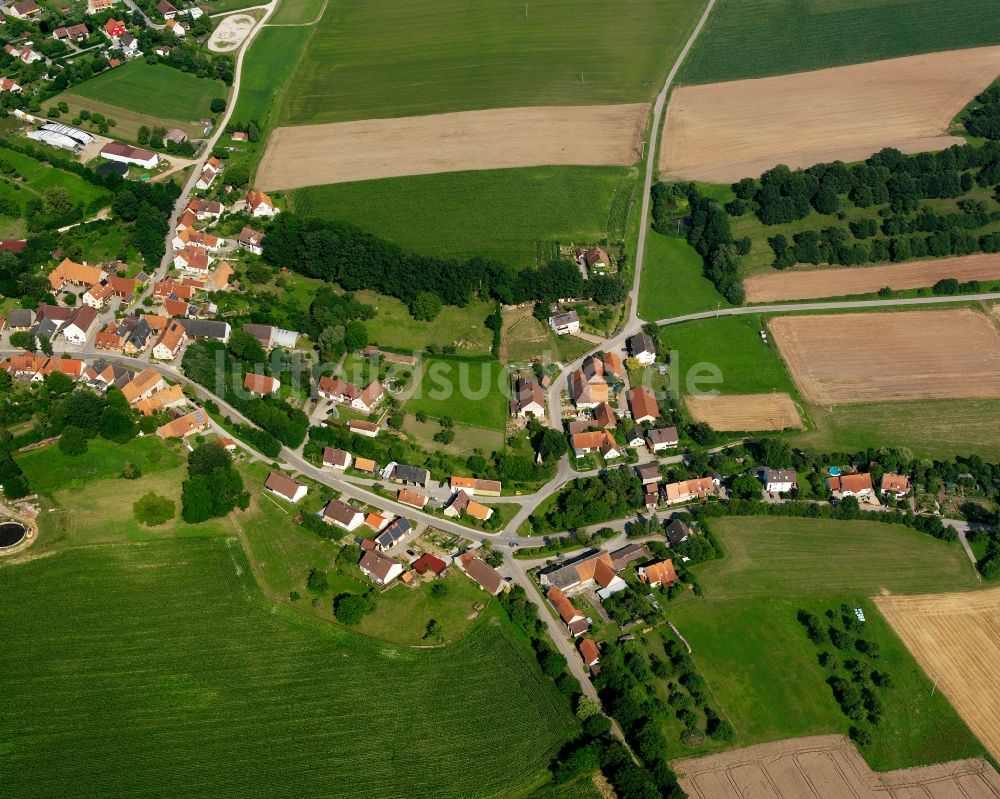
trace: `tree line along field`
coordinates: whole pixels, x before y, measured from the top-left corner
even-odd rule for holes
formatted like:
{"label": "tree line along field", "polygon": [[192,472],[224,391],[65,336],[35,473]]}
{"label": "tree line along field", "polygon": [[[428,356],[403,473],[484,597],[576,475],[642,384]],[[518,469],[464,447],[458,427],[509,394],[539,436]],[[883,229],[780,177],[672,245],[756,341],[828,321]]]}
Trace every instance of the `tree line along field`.
{"label": "tree line along field", "polygon": [[834,3],[791,0],[719,0],[683,66],[681,77],[684,84],[698,84],[791,73],[908,55],[993,44],[1000,38],[1000,19],[991,0],[955,0],[945,3],[934,0],[840,0]]}
{"label": "tree line along field", "polygon": [[[0,696],[6,731],[0,779],[12,796],[46,793],[148,797],[191,794],[219,796],[276,795],[494,797],[522,794],[538,781],[571,722],[568,705],[538,668],[532,653],[501,619],[485,620],[460,642],[444,648],[413,650],[370,640],[268,604],[258,592],[238,542],[217,538],[77,549],[3,569],[2,610],[8,665]],[[476,769],[455,768],[455,746],[462,746],[462,762],[476,762]],[[74,611],[51,614],[54,605]]]}
{"label": "tree line along field", "polygon": [[295,190],[291,195],[292,209],[304,216],[343,220],[416,253],[461,259],[479,256],[519,266],[538,266],[557,256],[556,242],[588,244],[607,238],[622,238],[629,205],[636,191],[637,171],[614,167],[550,166],[546,167],[445,173],[316,186]]}
{"label": "tree line along field", "polygon": [[609,6],[578,0],[521,4],[490,0],[473,4],[458,0],[446,0],[430,5],[412,0],[389,0],[376,4],[356,2],[329,4],[288,87],[282,118],[292,125],[516,106],[610,104],[650,100],[659,90],[668,70],[705,5],[683,0],[645,0]]}
{"label": "tree line along field", "polygon": [[938,590],[962,590],[976,586],[973,570],[957,543],[947,544],[907,528],[878,523],[780,518],[753,519],[721,518],[711,520],[711,529],[725,551],[725,558],[695,567],[695,575],[704,592],[703,598],[686,598],[675,606],[670,618],[693,648],[692,655],[713,700],[737,731],[737,746],[808,735],[847,731],[849,722],[838,707],[817,659],[818,650],[795,617],[800,609],[823,617],[827,609],[839,610],[842,603],[863,608],[866,618],[861,636],[880,645],[878,668],[891,673],[894,684],[884,703],[884,715],[869,744],[859,748],[871,768],[880,771],[983,755],[980,745],[940,692],[932,693],[932,684],[867,598],[882,589],[903,593],[919,591],[934,583]]}

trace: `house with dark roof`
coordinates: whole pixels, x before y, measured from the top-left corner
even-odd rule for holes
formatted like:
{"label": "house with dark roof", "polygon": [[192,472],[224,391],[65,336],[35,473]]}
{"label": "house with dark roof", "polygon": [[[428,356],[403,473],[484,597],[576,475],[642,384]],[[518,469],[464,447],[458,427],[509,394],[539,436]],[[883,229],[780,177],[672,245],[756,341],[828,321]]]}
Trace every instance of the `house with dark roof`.
{"label": "house with dark roof", "polygon": [[395,463],[391,465],[391,472],[387,475],[383,475],[389,479],[409,485],[414,485],[426,488],[427,484],[430,479],[430,474],[427,469],[403,464]]}
{"label": "house with dark roof", "polygon": [[381,531],[375,539],[376,547],[379,551],[385,551],[390,549],[401,541],[413,529],[410,523],[406,518],[399,517]]}
{"label": "house with dark roof", "polygon": [[335,525],[347,531],[353,531],[363,523],[365,516],[361,511],[347,503],[332,498],[324,507],[321,513],[321,517],[326,523]]}
{"label": "house with dark roof", "polygon": [[640,332],[628,338],[627,343],[627,349],[630,357],[635,358],[641,365],[648,366],[654,363],[656,358],[656,350],[652,339],[646,332]]}
{"label": "house with dark roof", "polygon": [[549,317],[549,324],[551,328],[559,336],[580,332],[580,321],[576,311],[569,311],[564,313],[555,314]]}
{"label": "house with dark roof", "polygon": [[481,589],[494,596],[507,589],[507,584],[498,572],[478,557],[478,550],[470,549],[460,555],[458,562],[463,571],[479,585]]}
{"label": "house with dark roof", "polygon": [[345,470],[349,467],[353,459],[352,454],[344,450],[334,448],[326,447],[323,452],[323,466],[328,466],[337,469]]}
{"label": "house with dark roof", "polygon": [[797,476],[795,470],[781,469],[772,469],[763,467],[756,470],[756,475],[763,485],[764,491],[771,493],[786,493],[797,489]]}
{"label": "house with dark roof", "polygon": [[658,462],[654,461],[650,461],[634,467],[637,475],[642,482],[644,487],[654,486],[662,480]]}
{"label": "house with dark roof", "polygon": [[660,428],[654,428],[646,431],[645,438],[647,445],[651,452],[656,453],[668,449],[677,447],[679,442],[678,431],[676,427],[664,427]]}
{"label": "house with dark roof", "polygon": [[231,327],[229,323],[215,320],[191,319],[183,319],[181,322],[189,339],[212,339],[227,343],[231,334]]}
{"label": "house with dark roof", "polygon": [[636,543],[632,543],[624,546],[610,553],[612,567],[617,573],[628,567],[631,563],[649,558],[649,553],[644,545]]}
{"label": "house with dark roof", "polygon": [[664,534],[669,545],[673,547],[681,543],[689,538],[691,534],[691,530],[687,524],[681,520],[674,518],[668,523],[664,529]]}
{"label": "house with dark roof", "polygon": [[365,551],[359,563],[359,567],[366,576],[378,585],[386,585],[403,574],[403,567],[399,562],[375,551]]}
{"label": "house with dark roof", "polygon": [[544,392],[535,377],[520,377],[516,380],[511,401],[511,415],[520,418],[539,418],[544,416],[545,406],[545,397]]}

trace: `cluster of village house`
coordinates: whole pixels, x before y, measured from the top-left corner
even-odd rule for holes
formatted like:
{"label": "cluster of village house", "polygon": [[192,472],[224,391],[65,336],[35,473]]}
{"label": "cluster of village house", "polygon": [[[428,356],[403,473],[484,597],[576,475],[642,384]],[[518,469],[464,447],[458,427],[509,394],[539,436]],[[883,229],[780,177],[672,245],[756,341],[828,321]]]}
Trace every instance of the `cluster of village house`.
{"label": "cluster of village house", "polygon": [[[131,59],[144,55],[139,49],[138,39],[128,30],[127,22],[111,17],[99,28],[108,43],[108,47],[104,52],[109,68],[119,66],[123,59]],[[184,17],[193,20],[200,18],[205,12],[196,5],[178,8],[167,0],[159,0],[156,7],[159,14],[163,16],[166,26],[178,40],[184,40],[191,26],[177,17]],[[85,23],[56,26],[50,34],[53,39],[73,45],[81,45],[91,36],[91,28]],[[31,21],[42,19],[44,9],[34,0],[21,0],[3,7],[3,14],[14,19]],[[9,44],[5,46],[6,52],[29,64],[47,60],[45,56],[33,49],[33,42],[25,41],[23,45],[15,46]],[[95,14],[110,10],[122,0],[87,0],[87,14]],[[21,92],[23,88],[6,77],[0,80],[0,91]],[[165,45],[155,47],[156,56],[165,57],[170,56],[171,48]],[[69,9],[65,7],[61,12],[68,13]],[[0,16],[0,25],[6,24]]]}
{"label": "cluster of village house", "polygon": [[[600,653],[599,645],[586,635],[593,621],[574,604],[573,598],[582,596],[592,603],[598,603],[627,588],[627,583],[621,575],[630,565],[639,564],[635,574],[639,581],[650,588],[668,587],[679,581],[672,559],[654,560],[644,545],[632,543],[610,552],[603,550],[589,552],[543,570],[539,576],[547,598],[571,637],[579,639],[578,648],[585,664],[593,673],[599,665]],[[676,519],[666,526],[665,535],[668,544],[673,548],[690,537],[692,531],[683,521]]]}
{"label": "cluster of village house", "polygon": [[[114,262],[94,265],[63,258],[47,277],[53,293],[81,287],[80,304],[70,307],[41,304],[35,311],[20,309],[10,311],[6,319],[0,317],[0,330],[25,331],[55,343],[61,338],[70,345],[84,346],[93,334],[95,348],[119,352],[135,357],[150,349],[153,359],[168,361],[175,359],[189,340],[204,339],[228,340],[231,330],[229,323],[207,318],[217,315],[215,304],[199,298],[228,288],[233,272],[232,263],[224,260],[213,268],[213,254],[224,246],[219,238],[194,227],[197,221],[218,219],[225,208],[218,202],[192,199],[177,224],[173,244],[175,250],[174,265],[183,273],[179,279],[165,279],[153,282],[150,295],[159,306],[158,312],[137,314],[110,321],[98,330],[99,314],[115,299],[120,300],[119,308],[130,308],[149,287],[150,279],[143,271],[132,277],[125,277],[126,265]],[[259,254],[263,237],[259,231],[244,227],[237,245]],[[278,338],[298,337],[293,332],[279,331]],[[272,340],[262,340],[265,350],[277,344]],[[15,250],[20,242],[4,242]]]}
{"label": "cluster of village house", "polygon": [[[453,561],[489,595],[496,595],[507,588],[503,578],[481,558],[475,547],[443,558],[428,553],[410,556],[400,545],[415,529],[408,519],[378,511],[365,511],[339,499],[330,499],[316,515],[324,522],[356,536],[363,553],[358,565],[363,573],[376,585],[387,586],[398,580],[405,585],[414,585],[419,578],[430,579],[443,575]],[[377,475],[408,485],[426,486],[430,474],[424,469],[392,463],[380,472],[374,461],[358,458],[343,450],[325,448],[323,455],[324,466],[342,470],[352,467],[362,473]],[[473,496],[499,496],[501,487],[497,482],[458,477],[451,477],[453,493],[447,504],[448,508],[461,507],[448,515],[473,514],[476,507],[483,510],[482,517],[489,518],[492,509],[475,501]],[[280,472],[272,471],[265,482],[265,489],[293,504],[300,502],[308,493],[308,485]],[[428,500],[427,496],[405,487],[397,491],[397,502],[424,510]]]}

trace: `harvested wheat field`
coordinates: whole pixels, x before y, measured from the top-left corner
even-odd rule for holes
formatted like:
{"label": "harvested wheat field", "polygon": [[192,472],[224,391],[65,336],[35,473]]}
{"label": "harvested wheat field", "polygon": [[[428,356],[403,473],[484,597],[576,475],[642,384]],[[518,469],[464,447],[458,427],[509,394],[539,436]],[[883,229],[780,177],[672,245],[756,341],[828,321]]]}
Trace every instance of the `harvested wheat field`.
{"label": "harvested wheat field", "polygon": [[718,431],[752,431],[802,429],[802,419],[794,402],[789,394],[780,392],[758,394],[724,395],[705,397],[685,396],[685,403],[693,419],[698,422],[705,422]]}
{"label": "harvested wheat field", "polygon": [[769,323],[776,344],[804,398],[815,404],[832,405],[879,401],[958,398],[1000,398],[1000,332],[987,315],[968,309],[796,316],[777,317]]}
{"label": "harvested wheat field", "polygon": [[631,165],[639,159],[649,107],[645,104],[508,108],[420,116],[277,128],[271,136],[256,181],[263,190],[293,189],[306,186],[444,172],[553,165]]}
{"label": "harvested wheat field", "polygon": [[756,275],[744,280],[747,302],[757,303],[869,294],[886,287],[898,290],[931,287],[940,279],[955,278],[963,282],[973,280],[985,281],[1000,280],[1000,254],[978,254],[967,256],[878,266],[822,269],[803,271],[778,271]]}
{"label": "harvested wheat field", "polygon": [[883,596],[875,598],[876,605],[919,663],[994,758],[1000,757],[1000,600],[1000,587],[977,592],[910,596]]}
{"label": "harvested wheat field", "polygon": [[872,772],[846,736],[826,735],[778,741],[709,756],[678,761],[672,764],[682,787],[692,799],[995,799],[1000,796],[1000,776],[985,759],[971,759],[882,773]]}
{"label": "harvested wheat field", "polygon": [[794,168],[833,160],[858,161],[885,147],[894,147],[906,153],[939,150],[965,140],[947,134],[954,116],[1000,73],[1000,46],[950,51],[760,79],[736,81],[680,88],[673,93],[666,117],[659,167],[670,177],[727,183],[749,176],[757,176],[780,162]]}

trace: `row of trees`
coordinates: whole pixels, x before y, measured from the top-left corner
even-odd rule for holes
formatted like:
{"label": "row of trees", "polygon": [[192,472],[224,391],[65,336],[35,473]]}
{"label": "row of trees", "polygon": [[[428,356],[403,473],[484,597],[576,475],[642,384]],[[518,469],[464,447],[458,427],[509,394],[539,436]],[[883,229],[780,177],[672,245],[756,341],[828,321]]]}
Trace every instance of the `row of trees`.
{"label": "row of trees", "polygon": [[[741,304],[745,297],[740,275],[740,256],[749,252],[751,243],[749,239],[734,241],[727,213],[717,201],[701,195],[694,183],[672,184],[658,182],[652,188],[653,214],[653,228],[658,232],[669,235],[678,235],[685,231],[688,243],[692,245],[703,260],[703,271],[723,296],[734,304]],[[687,218],[681,219],[686,210]]]}
{"label": "row of trees", "polygon": [[564,261],[554,261],[543,267],[518,271],[511,265],[478,258],[465,261],[410,254],[393,244],[343,222],[301,218],[292,213],[283,213],[274,223],[265,240],[263,257],[268,263],[287,266],[308,276],[335,282],[348,291],[369,289],[398,298],[419,313],[423,307],[417,300],[426,294],[435,295],[443,304],[465,306],[476,297],[493,298],[507,304],[536,300],[550,302],[567,297],[586,297],[602,304],[620,303],[627,294],[627,288],[619,276],[598,276],[585,281],[574,264]]}

